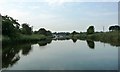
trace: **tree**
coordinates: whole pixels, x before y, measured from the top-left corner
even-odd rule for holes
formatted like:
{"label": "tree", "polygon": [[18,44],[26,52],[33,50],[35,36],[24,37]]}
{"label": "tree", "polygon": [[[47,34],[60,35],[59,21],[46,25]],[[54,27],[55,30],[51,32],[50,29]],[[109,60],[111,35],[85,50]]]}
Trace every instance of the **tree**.
{"label": "tree", "polygon": [[120,26],[114,25],[116,26],[111,26],[109,27],[109,31],[115,31],[120,30]]}
{"label": "tree", "polygon": [[29,24],[25,23],[23,23],[22,26],[21,30],[22,34],[31,35],[32,33],[32,27],[29,27]]}
{"label": "tree", "polygon": [[2,32],[2,15],[0,13],[0,36]]}
{"label": "tree", "polygon": [[47,36],[52,36],[52,32],[48,30],[46,33]]}
{"label": "tree", "polygon": [[74,31],[70,34],[74,35],[79,33],[75,31]]}
{"label": "tree", "polygon": [[87,34],[93,34],[94,32],[94,26],[89,26],[89,28],[87,30]]}
{"label": "tree", "polygon": [[38,34],[38,31],[34,31],[34,34]]}
{"label": "tree", "polygon": [[6,15],[7,16],[2,16],[2,34],[6,36],[13,37],[17,36],[17,30],[18,32],[17,28],[18,30],[20,25],[17,21],[18,20],[16,20],[11,17]]}
{"label": "tree", "polygon": [[41,34],[47,36],[52,36],[52,32],[48,30],[49,31],[45,30],[47,29],[41,28],[37,31],[34,31],[34,34]]}
{"label": "tree", "polygon": [[38,34],[41,34],[46,35],[46,31],[47,33],[46,29],[42,28],[41,27],[38,31]]}

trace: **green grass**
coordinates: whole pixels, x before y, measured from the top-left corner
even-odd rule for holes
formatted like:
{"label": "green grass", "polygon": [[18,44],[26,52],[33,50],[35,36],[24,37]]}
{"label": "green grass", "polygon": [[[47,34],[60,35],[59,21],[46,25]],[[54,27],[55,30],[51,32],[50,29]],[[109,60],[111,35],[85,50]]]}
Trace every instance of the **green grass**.
{"label": "green grass", "polygon": [[[86,33],[71,35],[68,36],[68,38],[73,39],[88,40],[98,41],[111,44],[111,45],[116,46],[120,46],[120,31],[113,31],[109,32],[98,32],[93,34],[87,35]],[[36,34],[28,35],[23,35],[21,34],[17,37],[11,38],[6,36],[2,36],[2,42],[6,44],[7,43],[11,43],[16,42],[20,43],[18,42],[24,43],[25,42],[26,43],[39,41],[48,39],[52,39],[53,38],[43,35]]]}
{"label": "green grass", "polygon": [[33,35],[21,35],[19,39],[24,40],[38,40],[45,39],[47,37],[43,35],[31,34]]}
{"label": "green grass", "polygon": [[116,31],[113,31],[111,32],[99,33],[91,35],[89,35],[88,34],[87,39],[91,39],[95,41],[101,41],[99,42],[109,43],[114,46],[115,45],[116,46],[120,46],[120,32]]}
{"label": "green grass", "polygon": [[24,43],[29,42],[35,42],[40,40],[44,40],[48,38],[50,38],[44,35],[33,34],[31,35],[24,35],[20,34],[19,36],[12,38],[6,36],[2,36],[2,42],[6,44],[7,43],[14,43],[15,42],[19,43],[23,43],[26,42]]}
{"label": "green grass", "polygon": [[84,40],[89,40],[98,41],[111,44],[111,45],[116,46],[120,46],[120,31],[112,31],[110,32],[101,32],[88,35],[86,33],[82,34],[78,34],[74,35],[74,38],[78,37],[77,38],[77,39]]}
{"label": "green grass", "polygon": [[2,41],[2,35],[0,35],[0,41]]}
{"label": "green grass", "polygon": [[[120,34],[118,33],[118,31],[113,31],[114,32],[96,33],[96,34],[89,35],[87,36],[88,39],[90,38],[90,39],[96,40],[97,41],[97,40],[107,40],[107,41],[110,41],[111,40],[111,41],[118,41],[119,36],[120,37]],[[118,35],[119,34],[119,35]]]}

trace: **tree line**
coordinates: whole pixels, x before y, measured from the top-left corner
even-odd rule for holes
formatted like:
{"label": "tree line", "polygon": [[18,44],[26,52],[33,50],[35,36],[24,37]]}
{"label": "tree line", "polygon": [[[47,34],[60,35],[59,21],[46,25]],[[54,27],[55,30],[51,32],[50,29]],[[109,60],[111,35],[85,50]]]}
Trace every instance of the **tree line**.
{"label": "tree line", "polygon": [[[95,27],[93,26],[89,26],[87,30],[88,31],[83,33],[86,33],[87,35],[91,34],[94,34],[95,32]],[[120,26],[118,25],[114,25],[116,26],[111,26],[109,27],[109,31],[120,31]],[[80,34],[78,32],[74,31],[70,34],[74,34],[72,35],[76,34]],[[82,32],[81,31],[81,33],[82,33]],[[97,33],[97,32],[96,31],[96,33]]]}
{"label": "tree line", "polygon": [[38,34],[42,34],[46,36],[51,36],[52,34],[52,32],[48,30],[49,31],[45,30],[47,29],[41,28],[37,31],[33,31],[33,26],[30,26],[30,25],[26,23],[21,24],[17,21],[19,20],[13,19],[12,17],[5,15],[7,16],[2,16],[2,35],[10,37],[17,37],[21,34],[26,35]]}
{"label": "tree line", "polygon": [[111,26],[109,27],[109,31],[116,31],[120,30],[120,26],[118,25],[114,25],[116,26]]}
{"label": "tree line", "polygon": [[[17,37],[20,35],[18,34],[28,35],[37,34],[41,34],[47,36],[52,36],[52,33],[50,30],[46,30],[45,28],[41,28],[37,31],[33,31],[33,26],[31,26],[27,23],[19,24],[21,23],[17,22],[19,21],[11,17],[6,15],[7,16],[2,16],[2,33],[4,36],[13,37]],[[93,26],[89,26],[86,32],[84,33],[88,34],[92,34],[95,33],[95,27]],[[78,32],[74,31],[71,33],[68,32],[64,33],[66,32],[60,33],[55,33],[57,32],[53,33],[53,34],[62,35],[60,34],[64,35],[68,35],[73,34],[71,35],[80,34]],[[109,27],[109,31],[116,31],[120,30],[120,26],[116,25],[115,26],[111,26]]]}

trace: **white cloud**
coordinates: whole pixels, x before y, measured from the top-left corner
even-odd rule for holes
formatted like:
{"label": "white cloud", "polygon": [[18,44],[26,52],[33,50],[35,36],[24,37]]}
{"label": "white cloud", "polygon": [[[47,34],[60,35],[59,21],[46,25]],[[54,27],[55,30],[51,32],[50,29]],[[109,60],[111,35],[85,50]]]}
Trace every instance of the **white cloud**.
{"label": "white cloud", "polygon": [[[67,28],[67,25],[70,27],[72,31],[73,27],[74,29],[73,25],[72,24],[72,22],[68,22],[68,21],[64,19],[64,17],[58,15],[52,14],[54,13],[49,13],[49,11],[45,12],[44,13],[44,8],[41,13],[41,10],[37,16],[37,10],[35,11],[27,11],[23,10],[22,7],[23,7],[25,6],[17,5],[21,7],[22,8],[21,9],[17,9],[13,7],[9,7],[9,1],[10,3],[15,2],[21,3],[24,2],[46,2],[51,6],[60,6],[64,4],[66,2],[93,2],[91,1],[96,2],[94,1],[101,2],[110,2],[119,1],[117,0],[108,0],[110,1],[106,0],[9,0],[11,1],[5,0],[1,0],[0,5],[0,10],[2,13],[2,14],[11,16],[16,19],[18,19],[19,22],[22,23],[24,22],[31,23],[29,24],[35,26],[34,29],[39,29],[41,27],[52,28],[53,30],[57,30],[57,29],[61,30],[65,30],[63,26],[65,26],[65,24]],[[93,12],[89,12],[88,15],[91,16],[96,17],[100,16],[107,15],[107,16],[117,14],[115,13],[101,13],[101,14],[98,12],[96,13],[92,11]],[[36,6],[30,6],[31,9],[37,9],[40,7],[38,6],[34,5]],[[89,22],[84,23],[83,21],[83,24],[87,24]],[[94,21],[93,25],[95,23]],[[73,23],[74,25],[74,22]],[[71,25],[71,26],[68,25]]]}
{"label": "white cloud", "polygon": [[20,2],[18,3],[22,2],[20,3],[25,2],[48,2],[49,5],[61,5],[66,2],[119,2],[119,0],[0,0],[0,4],[8,3],[11,2],[11,3],[14,2]]}
{"label": "white cloud", "polygon": [[45,0],[46,3],[47,1],[50,6],[57,6],[55,5],[60,6],[62,5],[66,2],[119,2],[119,0]]}
{"label": "white cloud", "polygon": [[46,3],[47,1],[49,5],[52,6],[57,6],[55,5],[59,6],[62,5],[66,2],[73,2],[73,0],[46,0]]}
{"label": "white cloud", "polygon": [[0,5],[7,3],[7,0],[0,0]]}
{"label": "white cloud", "polygon": [[24,22],[28,22],[29,16],[30,18],[30,13],[28,12],[23,11],[15,9],[10,9],[12,10],[6,11],[5,10],[0,14],[5,15],[7,15],[13,17],[13,18],[18,20],[20,23]]}
{"label": "white cloud", "polygon": [[115,16],[119,14],[116,12],[87,12],[86,14],[89,16],[94,17],[107,16]]}
{"label": "white cloud", "polygon": [[42,19],[48,19],[48,20],[57,18],[57,16],[52,14],[42,13],[40,13],[38,17],[40,17]]}
{"label": "white cloud", "polygon": [[37,6],[28,6],[28,8],[33,9],[37,9],[41,7]]}
{"label": "white cloud", "polygon": [[[62,3],[60,2],[118,2],[120,0],[11,0],[9,1],[19,2],[50,2],[51,3],[58,2]],[[9,0],[2,0],[4,3],[4,1],[8,1]]]}

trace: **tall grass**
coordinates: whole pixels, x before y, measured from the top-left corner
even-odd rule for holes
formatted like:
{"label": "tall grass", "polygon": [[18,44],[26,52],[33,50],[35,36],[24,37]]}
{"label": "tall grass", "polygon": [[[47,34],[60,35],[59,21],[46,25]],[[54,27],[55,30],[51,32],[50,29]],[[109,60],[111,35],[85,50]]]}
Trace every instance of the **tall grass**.
{"label": "tall grass", "polygon": [[31,35],[25,35],[21,34],[17,37],[11,38],[6,36],[2,36],[2,40],[3,44],[6,43],[4,44],[9,43],[14,43],[14,42],[18,43],[22,43],[26,42],[24,43],[31,42],[35,42],[41,40],[45,40],[47,37],[44,35],[33,34]]}
{"label": "tall grass", "polygon": [[95,41],[98,41],[106,43],[110,43],[111,45],[120,46],[120,31],[112,31],[110,32],[100,33],[89,35],[88,34],[87,39],[91,39]]}
{"label": "tall grass", "polygon": [[88,35],[86,33],[82,34],[77,34],[73,36],[76,37],[81,40],[89,40],[98,41],[106,43],[110,43],[111,45],[120,46],[120,31],[112,31],[108,32],[100,32]]}

